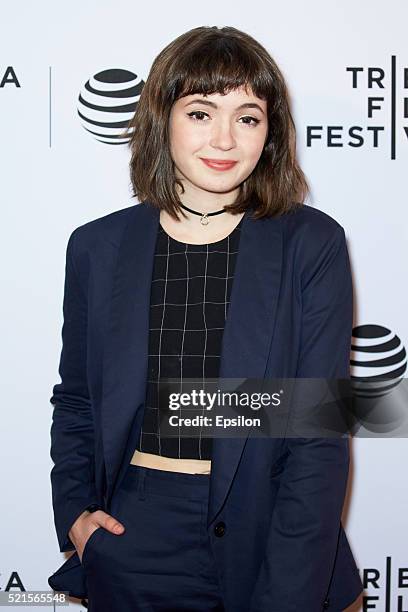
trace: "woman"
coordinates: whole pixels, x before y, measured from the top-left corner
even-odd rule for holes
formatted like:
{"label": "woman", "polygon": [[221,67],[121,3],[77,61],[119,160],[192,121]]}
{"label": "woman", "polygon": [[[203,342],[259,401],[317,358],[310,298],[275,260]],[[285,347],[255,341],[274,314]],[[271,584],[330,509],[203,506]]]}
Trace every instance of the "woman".
{"label": "woman", "polygon": [[166,437],[162,433],[157,391],[161,380],[192,378],[347,378],[352,322],[352,287],[344,230],[331,216],[303,204],[308,186],[295,158],[295,135],[284,78],[273,60],[257,41],[235,28],[198,27],[180,36],[157,55],[131,122],[131,175],[134,193],[142,203],[112,213],[77,228],[70,236],[67,249],[62,355],[59,370],[62,382],[53,387],[52,458],[55,464],[51,473],[55,522],[61,551],[76,551],[49,580],[51,587],[88,598],[91,611],[181,611],[272,612],[342,610],[357,598],[363,587],[341,523],[349,460],[347,438],[257,438]]}

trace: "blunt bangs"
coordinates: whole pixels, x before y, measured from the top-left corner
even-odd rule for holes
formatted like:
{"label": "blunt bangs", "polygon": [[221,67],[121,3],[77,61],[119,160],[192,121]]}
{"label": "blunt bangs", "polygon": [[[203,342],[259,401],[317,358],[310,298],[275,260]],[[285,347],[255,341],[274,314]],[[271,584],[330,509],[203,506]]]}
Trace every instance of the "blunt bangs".
{"label": "blunt bangs", "polygon": [[182,56],[175,67],[174,82],[172,93],[174,101],[182,97],[198,93],[205,95],[210,95],[214,93],[225,94],[237,88],[243,87],[253,92],[260,99],[267,100],[270,92],[275,89],[272,81],[265,72],[260,61],[238,45],[235,41],[229,41],[222,39],[213,44],[201,44],[186,58]]}

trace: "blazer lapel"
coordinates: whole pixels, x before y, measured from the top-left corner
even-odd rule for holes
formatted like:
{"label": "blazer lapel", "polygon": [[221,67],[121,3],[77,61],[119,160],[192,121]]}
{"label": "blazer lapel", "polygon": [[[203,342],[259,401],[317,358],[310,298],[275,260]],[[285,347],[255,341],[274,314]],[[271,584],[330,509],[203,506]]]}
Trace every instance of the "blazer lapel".
{"label": "blazer lapel", "polygon": [[159,221],[159,210],[148,204],[137,204],[132,211],[120,244],[112,290],[110,318],[103,361],[102,403],[101,408],[102,432],[107,482],[107,495],[108,499],[113,491],[123,453],[127,445],[130,428],[138,410],[143,404],[145,399],[147,371],[151,280],[153,269],[155,247]]}
{"label": "blazer lapel", "polygon": [[[282,266],[282,231],[280,218],[256,220],[250,218],[248,210],[243,221],[228,312],[223,335],[220,361],[219,378],[245,378],[264,379],[275,324]],[[214,520],[227,495],[250,431],[248,428],[246,435],[239,438],[221,438],[213,440],[210,491],[207,526]]]}
{"label": "blazer lapel", "polygon": [[[104,354],[101,417],[108,489],[108,498],[112,492],[133,422],[145,400],[148,356],[150,293],[155,247],[159,221],[159,210],[147,202],[135,205],[121,241],[113,284],[109,325]],[[264,378],[275,323],[282,268],[282,231],[280,218],[256,220],[250,218],[251,208],[244,214],[229,308],[222,341],[219,378]],[[208,526],[214,519],[226,497],[250,430],[245,437],[213,439],[212,469],[208,518]]]}

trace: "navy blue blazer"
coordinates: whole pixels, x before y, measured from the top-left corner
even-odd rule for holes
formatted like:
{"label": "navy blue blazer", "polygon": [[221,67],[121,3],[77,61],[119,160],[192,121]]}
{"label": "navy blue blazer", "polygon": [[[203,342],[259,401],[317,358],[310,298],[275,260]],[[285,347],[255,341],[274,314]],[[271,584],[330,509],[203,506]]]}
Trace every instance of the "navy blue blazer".
{"label": "navy blue blazer", "polygon": [[[107,513],[136,446],[142,423],[147,374],[150,286],[160,211],[146,201],[114,212],[74,229],[67,244],[63,311],[62,346],[59,369],[61,383],[54,385],[51,400],[54,407],[51,429],[51,484],[55,524],[60,551],[75,550],[67,532],[88,503],[100,503]],[[363,587],[341,520],[349,467],[349,440],[345,438],[256,438],[214,439],[207,527],[220,576],[227,612],[316,612],[323,609],[342,610],[358,597]],[[249,208],[244,215],[228,316],[223,334],[219,378],[348,378],[353,309],[353,288],[344,230],[337,221],[325,213],[306,205],[279,218],[253,219]],[[49,579],[50,586],[78,597],[87,597],[85,575],[76,551]],[[217,537],[213,530],[221,520],[226,526],[225,536]]]}

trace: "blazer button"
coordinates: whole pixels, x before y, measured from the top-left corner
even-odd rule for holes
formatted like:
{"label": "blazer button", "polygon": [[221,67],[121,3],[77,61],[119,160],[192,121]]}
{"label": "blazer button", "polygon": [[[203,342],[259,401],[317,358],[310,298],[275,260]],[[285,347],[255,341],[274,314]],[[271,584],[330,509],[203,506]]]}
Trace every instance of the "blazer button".
{"label": "blazer button", "polygon": [[329,607],[330,601],[328,597],[323,603],[323,609],[328,609]]}
{"label": "blazer button", "polygon": [[226,526],[224,522],[220,522],[216,524],[214,528],[214,532],[217,537],[221,537],[224,536],[226,530]]}

